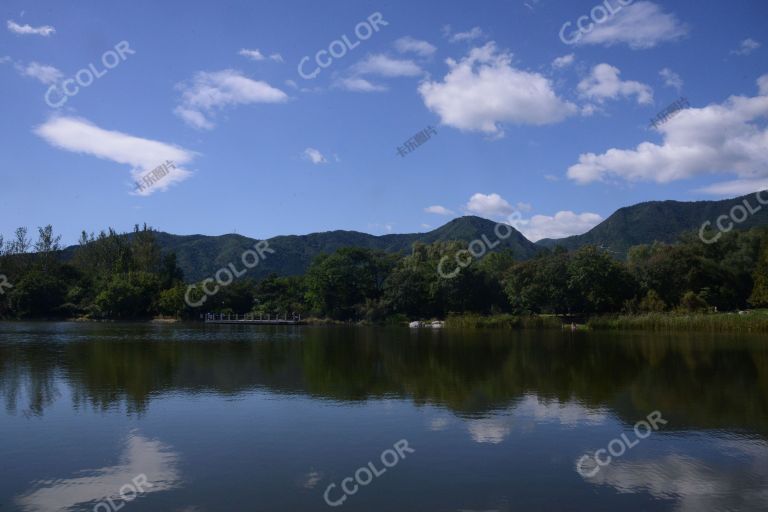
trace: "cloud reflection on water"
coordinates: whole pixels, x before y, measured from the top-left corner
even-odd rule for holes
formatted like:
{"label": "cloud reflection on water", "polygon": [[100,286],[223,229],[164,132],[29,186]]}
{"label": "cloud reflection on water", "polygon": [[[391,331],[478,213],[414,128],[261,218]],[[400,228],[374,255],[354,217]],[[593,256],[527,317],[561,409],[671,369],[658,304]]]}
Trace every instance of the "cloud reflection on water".
{"label": "cloud reflection on water", "polygon": [[726,440],[713,440],[714,453],[698,454],[673,453],[653,459],[629,460],[617,460],[602,468],[594,477],[585,480],[591,483],[610,486],[620,493],[648,493],[658,499],[676,500],[676,512],[703,512],[729,510],[768,510],[768,443],[752,439],[741,439],[733,437]]}
{"label": "cloud reflection on water", "polygon": [[26,512],[51,512],[71,509],[112,498],[119,508],[121,501],[119,494],[121,487],[132,482],[138,475],[145,474],[150,485],[143,490],[145,494],[173,489],[181,484],[181,479],[177,467],[178,455],[160,441],[148,439],[132,432],[127,437],[124,450],[117,465],[82,471],[83,475],[72,478],[36,481],[32,489],[16,498],[18,506]]}

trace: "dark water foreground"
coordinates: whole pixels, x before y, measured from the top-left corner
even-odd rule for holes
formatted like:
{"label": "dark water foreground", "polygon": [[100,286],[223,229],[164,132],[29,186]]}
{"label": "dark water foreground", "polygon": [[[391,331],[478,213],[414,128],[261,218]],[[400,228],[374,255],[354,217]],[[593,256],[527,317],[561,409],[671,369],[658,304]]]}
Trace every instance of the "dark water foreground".
{"label": "dark water foreground", "polygon": [[[545,510],[624,511],[768,511],[768,342],[767,337],[487,331],[470,332],[363,328],[68,324],[12,324],[0,325],[0,510],[179,511],[540,511]],[[664,422],[649,430],[639,422],[655,412]]]}

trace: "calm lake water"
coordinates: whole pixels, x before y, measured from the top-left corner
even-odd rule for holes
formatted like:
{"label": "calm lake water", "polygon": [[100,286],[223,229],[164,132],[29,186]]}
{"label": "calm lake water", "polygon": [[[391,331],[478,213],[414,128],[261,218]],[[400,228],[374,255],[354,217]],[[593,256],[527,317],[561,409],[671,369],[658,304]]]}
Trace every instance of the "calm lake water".
{"label": "calm lake water", "polygon": [[[532,511],[726,511],[768,510],[768,340],[759,337],[557,332],[442,331],[377,328],[0,323],[0,511],[108,510],[137,511]],[[655,431],[647,420],[655,412]]]}

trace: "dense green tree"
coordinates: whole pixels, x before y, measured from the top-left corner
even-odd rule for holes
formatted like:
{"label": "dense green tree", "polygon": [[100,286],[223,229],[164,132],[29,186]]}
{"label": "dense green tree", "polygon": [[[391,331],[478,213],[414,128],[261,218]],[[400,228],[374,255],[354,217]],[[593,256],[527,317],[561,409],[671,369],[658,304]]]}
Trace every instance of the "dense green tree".
{"label": "dense green tree", "polygon": [[64,303],[67,291],[66,283],[50,273],[39,270],[31,270],[22,276],[19,280],[15,281],[13,288],[8,295],[10,306],[17,316],[22,318],[37,317],[47,317],[58,316],[61,312],[57,309]]}
{"label": "dense green tree", "polygon": [[308,310],[305,297],[307,292],[304,276],[279,277],[275,274],[271,274],[257,284],[254,291],[254,305],[253,312],[264,314],[280,314],[284,313],[305,315]]}
{"label": "dense green tree", "polygon": [[576,312],[588,314],[619,311],[624,303],[636,295],[637,285],[633,278],[621,263],[616,260],[605,251],[593,246],[585,246],[573,253],[568,264],[568,285],[569,296],[573,302],[571,305]]}
{"label": "dense green tree", "polygon": [[384,280],[394,264],[394,257],[381,252],[358,248],[343,248],[332,254],[319,256],[311,265],[306,275],[307,299],[312,308],[320,314],[343,320],[355,319],[357,310],[369,299],[377,300],[382,296]]}
{"label": "dense green tree", "polygon": [[96,296],[95,304],[101,314],[107,318],[136,319],[149,317],[157,312],[156,303],[160,291],[159,280],[156,274],[144,272],[132,272],[121,274],[116,274],[109,280],[105,288]]}
{"label": "dense green tree", "polygon": [[763,244],[760,259],[753,274],[754,286],[748,302],[757,307],[768,307],[768,238]]}
{"label": "dense green tree", "polygon": [[86,317],[132,319],[148,318],[158,313],[183,318],[197,318],[204,312],[319,315],[340,320],[384,320],[389,317],[418,319],[440,318],[452,313],[551,313],[565,315],[588,315],[621,311],[636,313],[671,310],[702,311],[768,306],[768,229],[760,228],[723,234],[715,244],[704,244],[694,235],[681,237],[677,244],[657,243],[630,248],[626,262],[618,260],[616,254],[588,245],[572,252],[556,247],[526,261],[515,261],[510,251],[492,251],[479,258],[472,257],[465,242],[416,243],[408,255],[385,253],[359,248],[345,248],[316,258],[305,276],[269,276],[256,283],[246,278],[235,279],[208,296],[198,287],[191,292],[193,302],[205,298],[205,308],[186,305],[187,286],[173,252],[163,253],[152,228],[136,226],[130,234],[119,234],[111,228],[96,235],[83,233],[69,263],[51,226],[38,228],[38,240],[32,244],[25,228],[18,228],[10,241],[0,236],[0,274],[5,285],[0,291],[0,317]]}
{"label": "dense green tree", "polygon": [[505,292],[514,313],[552,313],[567,314],[572,312],[572,308],[568,285],[568,254],[563,248],[557,248],[552,252],[546,252],[531,260],[517,264],[510,269],[505,280]]}

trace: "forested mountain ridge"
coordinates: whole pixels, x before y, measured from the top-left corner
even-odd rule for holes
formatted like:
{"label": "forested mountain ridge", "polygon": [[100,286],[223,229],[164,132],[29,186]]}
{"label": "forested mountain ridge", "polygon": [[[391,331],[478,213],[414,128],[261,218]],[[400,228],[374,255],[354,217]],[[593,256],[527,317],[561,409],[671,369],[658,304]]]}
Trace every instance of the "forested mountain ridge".
{"label": "forested mountain ridge", "polygon": [[[425,233],[374,235],[353,231],[340,230],[299,235],[278,236],[266,240],[274,253],[270,254],[246,275],[259,279],[273,273],[284,276],[299,275],[304,273],[317,255],[332,253],[341,248],[352,247],[371,249],[394,253],[408,253],[415,242],[430,244],[435,242],[454,241],[470,242],[485,236],[493,243],[499,238],[495,233],[496,223],[476,216],[468,216],[455,219],[436,229]],[[212,275],[215,271],[232,263],[240,262],[242,253],[252,247],[258,240],[237,234],[229,234],[217,236],[195,235],[176,235],[156,231],[156,240],[163,253],[175,252],[178,264],[187,282],[196,282]],[[514,229],[508,238],[501,240],[497,249],[511,249],[517,259],[527,259],[536,254],[540,249]],[[70,260],[78,246],[70,246],[63,251],[63,260]]]}
{"label": "forested mountain ridge", "polygon": [[[707,219],[713,224],[720,215],[728,215],[733,207],[748,201],[753,209],[763,207],[733,228],[745,229],[768,224],[768,205],[761,205],[753,193],[746,196],[719,201],[682,202],[678,201],[654,201],[621,208],[587,233],[556,240],[545,239],[532,243],[516,230],[506,240],[501,240],[498,249],[512,249],[515,259],[524,260],[531,258],[543,249],[558,246],[574,249],[589,245],[601,247],[617,257],[624,258],[631,246],[656,242],[676,242],[683,233],[696,232]],[[394,253],[409,253],[414,242],[429,243],[451,241],[471,242],[484,236],[492,242],[499,239],[494,230],[497,223],[474,215],[457,218],[434,230],[422,233],[375,235],[360,232],[339,230],[298,235],[277,236],[266,240],[275,252],[247,273],[249,277],[260,278],[273,273],[284,276],[304,274],[316,255],[332,253],[341,248],[352,247],[371,249]],[[157,232],[156,239],[163,253],[174,252],[186,282],[194,282],[206,278],[220,268],[239,261],[244,251],[253,247],[257,240],[243,235],[229,234],[216,236],[198,235],[179,235]],[[77,246],[70,246],[63,251],[64,261],[71,258]]]}
{"label": "forested mountain ridge", "polygon": [[[730,215],[731,209],[747,201],[754,214],[748,212],[747,218],[742,222],[724,221],[724,226],[734,223],[734,229],[744,230],[759,226],[768,225],[768,204],[761,204],[754,193],[740,197],[716,201],[706,201],[684,202],[671,200],[646,202],[621,208],[602,222],[586,233],[561,239],[543,239],[535,243],[539,246],[551,248],[557,246],[574,249],[588,245],[597,245],[623,258],[630,247],[657,241],[670,243],[678,240],[681,234],[693,231],[698,232],[704,222],[709,221],[713,227],[721,215]],[[768,192],[761,195],[764,201],[768,201]],[[736,218],[741,218],[742,213],[738,213]]]}

